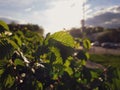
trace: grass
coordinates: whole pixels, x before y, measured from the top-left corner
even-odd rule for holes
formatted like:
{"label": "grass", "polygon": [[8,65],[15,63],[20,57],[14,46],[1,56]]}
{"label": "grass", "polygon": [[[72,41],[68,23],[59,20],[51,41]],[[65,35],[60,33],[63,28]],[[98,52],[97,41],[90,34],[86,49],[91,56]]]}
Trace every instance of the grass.
{"label": "grass", "polygon": [[114,55],[100,54],[91,54],[90,56],[90,60],[101,64],[105,66],[110,66],[108,65],[118,68],[120,68],[120,55]]}

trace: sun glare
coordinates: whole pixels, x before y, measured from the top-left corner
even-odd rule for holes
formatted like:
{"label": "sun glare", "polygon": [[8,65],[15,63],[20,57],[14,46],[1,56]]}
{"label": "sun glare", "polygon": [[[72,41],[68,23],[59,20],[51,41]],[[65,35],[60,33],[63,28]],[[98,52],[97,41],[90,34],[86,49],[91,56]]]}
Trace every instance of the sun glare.
{"label": "sun glare", "polygon": [[[65,28],[67,29],[73,27],[80,27],[80,20],[81,20],[83,15],[82,10],[82,4],[84,3],[79,0],[74,0],[76,1],[70,0],[66,0],[64,1],[54,2],[50,3],[53,5],[53,8],[47,10],[46,13],[48,16],[49,21],[49,25],[48,25],[47,29],[52,30],[49,32],[55,32],[59,30],[57,29],[61,29]],[[90,7],[88,6],[85,8],[87,9]],[[84,2],[87,0],[83,0]]]}

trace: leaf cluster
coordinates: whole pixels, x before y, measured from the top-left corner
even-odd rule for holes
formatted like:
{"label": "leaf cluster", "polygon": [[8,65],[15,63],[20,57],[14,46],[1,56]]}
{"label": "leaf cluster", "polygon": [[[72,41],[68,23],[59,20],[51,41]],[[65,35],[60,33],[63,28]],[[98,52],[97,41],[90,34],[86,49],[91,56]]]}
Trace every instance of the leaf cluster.
{"label": "leaf cluster", "polygon": [[[116,83],[120,81],[116,80],[108,81],[111,77],[107,76],[109,72],[98,69],[92,69],[86,68],[86,62],[89,58],[89,54],[86,52],[88,51],[90,47],[90,43],[88,39],[81,40],[83,44],[82,44],[83,49],[79,50],[80,44],[79,46],[79,42],[74,39],[68,32],[63,31],[57,32],[51,35],[50,34],[50,33],[46,35],[46,37],[41,36],[36,33],[27,30],[23,32],[19,30],[13,33],[4,22],[0,21],[0,26],[4,27],[1,29],[0,36],[0,89],[3,90],[109,90],[109,88],[113,85],[112,87],[116,89],[117,90],[118,86],[117,84],[114,85],[111,83],[116,82]],[[119,75],[118,71],[114,72],[118,74],[117,78]],[[4,33],[8,30],[9,34]],[[113,75],[113,77],[117,77],[115,76]],[[112,68],[111,71],[113,71]]]}

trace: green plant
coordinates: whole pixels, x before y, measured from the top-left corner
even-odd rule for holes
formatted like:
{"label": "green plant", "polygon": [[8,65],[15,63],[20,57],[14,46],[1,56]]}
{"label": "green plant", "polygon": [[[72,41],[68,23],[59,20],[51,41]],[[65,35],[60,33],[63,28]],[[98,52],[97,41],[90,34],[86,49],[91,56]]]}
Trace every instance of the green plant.
{"label": "green plant", "polygon": [[[0,35],[0,85],[0,89],[3,90],[110,90],[111,84],[114,86],[109,80],[110,79],[105,76],[109,75],[107,71],[103,71],[98,69],[90,69],[85,67],[86,61],[88,58],[89,60],[89,55],[87,51],[90,47],[90,43],[88,39],[81,40],[83,43],[83,50],[79,51],[79,54],[75,55],[76,51],[77,47],[78,49],[79,42],[75,41],[73,37],[67,32],[63,31],[57,32],[51,35],[47,33],[46,37],[43,37],[31,32],[32,31],[24,31],[26,32],[20,31],[16,31],[15,33],[11,33],[11,32],[8,27],[4,22],[0,21],[0,24],[2,27]],[[10,35],[5,34],[6,31],[9,31]],[[3,50],[5,52],[2,54]],[[113,71],[112,68],[111,71]]]}

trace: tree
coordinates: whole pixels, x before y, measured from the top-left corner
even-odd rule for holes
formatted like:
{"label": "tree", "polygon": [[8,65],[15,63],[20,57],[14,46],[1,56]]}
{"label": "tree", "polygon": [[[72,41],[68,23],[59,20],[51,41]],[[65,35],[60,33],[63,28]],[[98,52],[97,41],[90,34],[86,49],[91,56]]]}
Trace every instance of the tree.
{"label": "tree", "polygon": [[107,30],[105,33],[98,37],[98,41],[101,42],[108,42],[119,43],[120,41],[120,35],[119,37],[120,30],[116,30],[118,29],[114,30]]}

